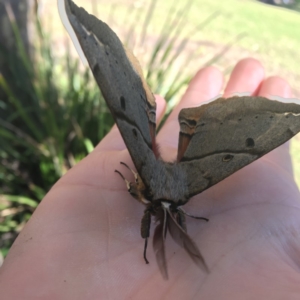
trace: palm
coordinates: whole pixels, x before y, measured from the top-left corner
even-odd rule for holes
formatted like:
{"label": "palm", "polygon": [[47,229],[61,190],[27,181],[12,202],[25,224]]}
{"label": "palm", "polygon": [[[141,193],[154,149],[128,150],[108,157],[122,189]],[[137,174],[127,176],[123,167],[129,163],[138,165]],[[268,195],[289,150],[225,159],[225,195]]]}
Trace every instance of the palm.
{"label": "palm", "polygon": [[[284,299],[300,292],[299,284],[300,244],[298,229],[300,225],[299,192],[293,180],[287,144],[281,147],[192,199],[185,207],[187,211],[211,219],[208,223],[193,219],[187,220],[188,231],[198,245],[210,269],[209,275],[201,272],[184,252],[169,238],[167,244],[167,254],[170,280],[163,281],[157,267],[151,245],[148,249],[149,266],[145,264],[142,257],[143,245],[139,229],[143,208],[127,193],[124,182],[113,170],[118,169],[129,179],[133,178],[130,172],[120,165],[120,160],[134,167],[116,127],[97,147],[92,153],[60,180],[48,194],[16,241],[0,271],[1,294],[6,298],[36,299],[42,297],[52,299],[205,299],[250,299],[258,297],[262,299]],[[163,157],[171,161],[176,155],[178,132],[177,114],[181,107],[193,106],[218,94],[222,84],[222,76],[215,70],[209,67],[198,74],[181,103],[168,120],[158,137]],[[247,91],[255,94],[263,78],[262,68],[253,60],[245,60],[237,66],[224,93]],[[288,86],[278,78],[272,78],[262,83],[259,93],[290,96]]]}

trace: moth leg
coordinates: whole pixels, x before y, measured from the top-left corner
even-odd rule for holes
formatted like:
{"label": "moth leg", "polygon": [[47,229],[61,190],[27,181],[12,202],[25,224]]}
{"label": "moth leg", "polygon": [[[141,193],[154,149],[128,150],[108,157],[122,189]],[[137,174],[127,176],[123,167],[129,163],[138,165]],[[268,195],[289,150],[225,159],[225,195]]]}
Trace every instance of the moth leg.
{"label": "moth leg", "polygon": [[199,219],[203,220],[207,222],[209,221],[209,219],[204,217],[200,217],[198,216],[192,215],[186,212],[180,207],[179,209],[178,207],[178,211],[182,212],[183,214],[188,216],[192,218]]}
{"label": "moth leg", "polygon": [[149,265],[149,262],[146,256],[147,247],[148,243],[148,238],[145,238],[144,250],[143,255],[144,259],[147,265],[148,263]]}
{"label": "moth leg", "polygon": [[147,259],[146,254],[148,242],[148,239],[150,235],[151,217],[151,212],[147,209],[146,209],[142,218],[141,225],[141,237],[145,239],[144,250],[144,254],[143,254],[146,264],[150,263],[149,262]]}
{"label": "moth leg", "polygon": [[176,216],[176,220],[179,226],[186,232],[187,232],[186,221],[186,219],[183,211],[179,209],[178,210]]}

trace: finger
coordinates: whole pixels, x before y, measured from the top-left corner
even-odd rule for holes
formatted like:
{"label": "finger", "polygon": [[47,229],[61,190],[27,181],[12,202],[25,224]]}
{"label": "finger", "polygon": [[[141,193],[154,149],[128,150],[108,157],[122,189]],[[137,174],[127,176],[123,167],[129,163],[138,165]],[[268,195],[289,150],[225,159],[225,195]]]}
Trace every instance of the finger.
{"label": "finger", "polygon": [[256,95],[260,85],[264,78],[264,70],[261,64],[256,60],[252,58],[247,58],[238,62],[231,74],[229,81],[225,89],[224,93],[224,97],[229,97],[233,94],[240,93],[248,93],[251,95]]}
{"label": "finger", "polygon": [[[106,151],[119,150],[123,150],[127,147],[126,146],[116,125],[114,125],[111,130],[102,140],[95,148],[95,151]],[[158,123],[159,122],[160,122],[163,116],[166,107],[166,103],[164,99],[160,96],[155,95],[157,106],[157,113],[156,111]]]}
{"label": "finger", "polygon": [[166,107],[166,102],[164,98],[159,95],[155,95],[157,106],[156,118],[156,122],[157,126],[159,125],[162,120],[165,113]]}
{"label": "finger", "polygon": [[162,156],[164,156],[164,153],[169,154],[171,150],[177,149],[179,132],[179,128],[178,115],[181,109],[183,108],[199,106],[202,103],[214,97],[219,94],[222,87],[223,81],[223,76],[221,72],[217,69],[213,67],[208,67],[199,71],[195,76],[190,83],[186,92],[182,98],[180,102],[173,111],[168,118],[162,129],[159,133],[158,138],[158,143],[163,142],[164,144]]}
{"label": "finger", "polygon": [[274,76],[268,78],[263,81],[259,90],[258,93],[261,96],[268,97],[277,96],[287,98],[291,98],[292,96],[292,91],[290,86],[285,80],[280,77],[276,76]]}
{"label": "finger", "polygon": [[[263,81],[259,90],[258,93],[261,96],[268,97],[272,98],[272,96],[277,96],[287,98],[292,98],[292,93],[290,85],[283,79],[279,77],[275,76],[274,77],[270,77]],[[288,173],[292,176],[292,171],[293,173],[292,167],[291,160],[289,152],[289,143],[285,143],[280,147],[276,148],[275,151],[272,151],[267,155],[263,158],[273,164],[275,163],[280,168]]]}
{"label": "finger", "polygon": [[214,67],[208,67],[198,71],[197,73],[191,81],[186,91],[178,105],[174,109],[170,115],[166,123],[170,121],[176,120],[178,124],[178,115],[181,109],[186,108],[200,106],[203,102],[207,101],[216,96],[220,93],[223,83],[223,75],[219,70]]}

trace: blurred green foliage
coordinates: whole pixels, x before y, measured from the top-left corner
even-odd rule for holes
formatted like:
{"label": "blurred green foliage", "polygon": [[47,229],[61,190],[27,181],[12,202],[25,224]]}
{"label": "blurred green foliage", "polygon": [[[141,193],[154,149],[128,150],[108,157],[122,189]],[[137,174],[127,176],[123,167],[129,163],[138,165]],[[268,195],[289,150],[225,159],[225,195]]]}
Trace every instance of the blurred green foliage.
{"label": "blurred green foliage", "polygon": [[70,168],[88,154],[107,132],[113,124],[112,118],[94,82],[89,70],[80,70],[79,61],[70,56],[68,49],[63,57],[55,57],[52,52],[50,39],[44,33],[37,18],[36,27],[38,35],[38,40],[34,46],[36,52],[33,61],[28,57],[24,49],[16,24],[12,21],[14,29],[17,48],[17,53],[5,53],[2,47],[0,55],[8,60],[10,77],[6,78],[0,75],[0,89],[5,92],[0,102],[0,234],[0,247],[5,254],[19,231],[30,217],[34,209],[54,183]]}
{"label": "blurred green foliage", "polygon": [[[18,234],[44,196],[59,178],[93,149],[106,134],[113,124],[112,118],[89,70],[81,67],[78,59],[73,57],[67,43],[64,55],[58,55],[53,51],[52,40],[43,30],[37,17],[35,21],[38,37],[34,43],[35,57],[30,59],[25,52],[16,24],[12,21],[14,29],[17,48],[17,54],[4,53],[0,46],[0,56],[7,58],[11,76],[7,77],[0,73],[0,90],[5,94],[0,99],[0,248],[4,256]],[[168,113],[189,81],[195,68],[188,68],[201,52],[203,44],[199,44],[196,50],[189,49],[189,55],[183,55],[196,33],[203,33],[203,40],[215,39],[222,41],[223,45],[215,49],[214,53],[201,62],[203,66],[209,65],[223,58],[223,56],[240,37],[241,32],[251,32],[255,41],[263,40],[261,51],[265,55],[272,58],[277,47],[288,41],[293,47],[300,42],[293,38],[297,26],[289,27],[290,35],[286,34],[288,28],[278,28],[278,22],[274,23],[274,14],[269,14],[263,7],[258,17],[251,1],[233,4],[238,6],[239,14],[230,16],[232,22],[219,22],[221,10],[226,17],[226,6],[231,5],[233,0],[221,2],[202,1],[201,8],[193,9],[190,0],[182,7],[176,7],[176,1],[155,13],[160,22],[153,23],[159,36],[152,42],[146,57],[144,74],[153,92],[162,95],[169,103]],[[126,32],[123,42],[130,48],[145,48],[149,34],[149,25],[152,21],[157,0],[151,0],[145,14],[129,7],[127,11],[118,13],[118,7],[112,4],[108,18],[113,20],[113,16],[117,15],[122,24],[126,24]],[[276,61],[295,69],[294,55],[283,53]],[[252,28],[253,22],[274,28],[270,31]],[[253,41],[249,38],[243,41],[244,48],[253,47]],[[272,52],[268,47],[275,39],[276,45],[272,45]],[[209,24],[210,31],[203,30]],[[165,6],[167,2],[160,2],[161,6]],[[276,20],[280,15],[276,10]],[[241,19],[244,25],[241,31]],[[190,27],[186,26],[188,18]],[[218,12],[210,14],[210,10]],[[222,40],[224,36],[231,38]]]}
{"label": "blurred green foliage", "polygon": [[[67,171],[90,152],[106,134],[113,124],[113,120],[97,87],[89,69],[81,70],[78,59],[71,55],[68,46],[64,55],[59,56],[53,52],[51,39],[44,33],[37,16],[35,22],[38,38],[34,45],[35,51],[35,56],[32,60],[26,53],[16,24],[11,20],[14,30],[17,48],[17,53],[6,53],[1,49],[0,55],[8,59],[10,75],[7,79],[0,73],[0,88],[4,93],[4,97],[0,101],[0,244],[2,254],[6,254],[12,243],[39,203],[55,182]],[[162,24],[160,36],[155,43],[149,60],[146,78],[150,84],[154,93],[163,93],[167,101],[173,98],[180,89],[187,84],[191,75],[183,75],[178,68],[175,73],[173,67],[176,59],[184,50],[189,39],[180,37],[183,21],[189,10],[177,12],[170,8],[168,18],[173,21],[169,24]],[[139,39],[143,44],[148,25],[151,19],[155,1],[152,1],[145,18],[139,20],[142,28]],[[129,42],[136,33],[132,22],[125,39],[125,44]],[[210,16],[198,26],[198,30],[212,20],[215,16]],[[225,46],[210,62],[216,59],[230,47]],[[170,76],[173,81],[165,83]]]}

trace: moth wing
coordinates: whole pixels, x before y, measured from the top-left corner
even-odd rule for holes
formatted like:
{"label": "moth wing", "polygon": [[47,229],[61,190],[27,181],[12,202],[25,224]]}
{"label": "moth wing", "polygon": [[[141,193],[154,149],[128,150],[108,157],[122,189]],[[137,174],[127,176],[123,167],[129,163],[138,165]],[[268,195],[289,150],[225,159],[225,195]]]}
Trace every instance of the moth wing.
{"label": "moth wing", "polygon": [[89,64],[98,85],[119,129],[137,170],[139,170],[139,174],[145,182],[151,180],[152,173],[147,170],[147,166],[151,166],[155,163],[156,157],[155,133],[156,121],[156,106],[155,99],[143,77],[141,69],[137,60],[130,51],[126,50],[117,36],[104,22],[89,14],[82,8],[77,7],[71,0],[65,0],[65,6],[67,15]]}
{"label": "moth wing", "polygon": [[187,178],[189,197],[199,193],[220,181],[284,143],[300,131],[300,104],[269,100],[263,97],[239,97],[235,96],[227,99],[221,98],[196,108],[182,109],[179,115],[180,131],[178,154],[178,161]]}
{"label": "moth wing", "polygon": [[172,237],[177,244],[186,250],[186,251],[191,258],[203,271],[208,272],[208,268],[203,257],[200,252],[196,244],[195,243],[177,222],[172,213],[168,210],[169,217],[167,223],[169,231]]}
{"label": "moth wing", "polygon": [[167,225],[166,223],[167,219],[166,211],[164,208],[156,213],[156,222],[159,222],[155,229],[153,239],[153,248],[156,256],[156,260],[161,273],[164,279],[168,279],[168,273],[166,260],[165,249],[165,240]]}

